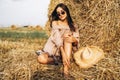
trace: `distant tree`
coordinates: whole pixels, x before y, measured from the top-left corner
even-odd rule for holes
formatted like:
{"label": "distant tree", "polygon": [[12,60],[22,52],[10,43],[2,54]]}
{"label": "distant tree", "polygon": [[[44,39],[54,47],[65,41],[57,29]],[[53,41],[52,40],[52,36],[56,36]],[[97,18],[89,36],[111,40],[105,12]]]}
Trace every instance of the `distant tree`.
{"label": "distant tree", "polygon": [[28,25],[24,25],[26,26],[22,26],[25,27],[30,27]]}

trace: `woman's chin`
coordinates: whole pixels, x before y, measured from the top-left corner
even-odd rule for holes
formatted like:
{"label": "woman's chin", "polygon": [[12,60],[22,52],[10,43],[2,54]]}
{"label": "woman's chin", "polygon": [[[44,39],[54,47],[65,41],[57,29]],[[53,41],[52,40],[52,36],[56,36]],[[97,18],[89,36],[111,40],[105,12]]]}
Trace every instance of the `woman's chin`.
{"label": "woman's chin", "polygon": [[64,18],[59,19],[62,21],[63,21],[66,19]]}

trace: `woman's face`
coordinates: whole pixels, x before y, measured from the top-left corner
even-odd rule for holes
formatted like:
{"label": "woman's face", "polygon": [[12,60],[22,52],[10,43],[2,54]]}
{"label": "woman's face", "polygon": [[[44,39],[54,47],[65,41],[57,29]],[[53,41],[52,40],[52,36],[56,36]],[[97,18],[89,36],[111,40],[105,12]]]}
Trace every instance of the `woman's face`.
{"label": "woman's face", "polygon": [[57,13],[57,14],[60,20],[65,20],[67,16],[66,11],[65,11],[60,7],[59,7],[56,9]]}

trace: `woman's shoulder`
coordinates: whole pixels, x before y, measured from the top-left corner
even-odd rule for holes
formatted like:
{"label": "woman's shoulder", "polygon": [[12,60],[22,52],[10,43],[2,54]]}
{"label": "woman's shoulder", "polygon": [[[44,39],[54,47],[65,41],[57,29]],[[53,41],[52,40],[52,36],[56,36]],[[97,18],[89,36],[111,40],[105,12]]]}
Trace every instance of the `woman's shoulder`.
{"label": "woman's shoulder", "polygon": [[58,25],[58,21],[52,21],[52,27],[56,27]]}

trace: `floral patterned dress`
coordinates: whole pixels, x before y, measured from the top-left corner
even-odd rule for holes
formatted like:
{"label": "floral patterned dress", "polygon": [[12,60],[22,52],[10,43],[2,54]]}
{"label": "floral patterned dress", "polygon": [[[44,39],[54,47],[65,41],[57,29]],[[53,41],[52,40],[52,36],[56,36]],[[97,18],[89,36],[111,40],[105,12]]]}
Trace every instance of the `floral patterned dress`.
{"label": "floral patterned dress", "polygon": [[[55,55],[59,56],[60,54],[60,47],[63,46],[63,35],[67,33],[71,33],[73,37],[74,36],[78,42],[79,44],[79,32],[77,27],[75,27],[75,32],[71,32],[69,27],[68,26],[58,25],[53,25],[52,28],[51,36],[50,36],[45,45],[43,49],[43,51],[48,53],[50,57],[51,56]],[[78,48],[78,44],[75,46],[73,46],[73,51],[77,50]]]}

